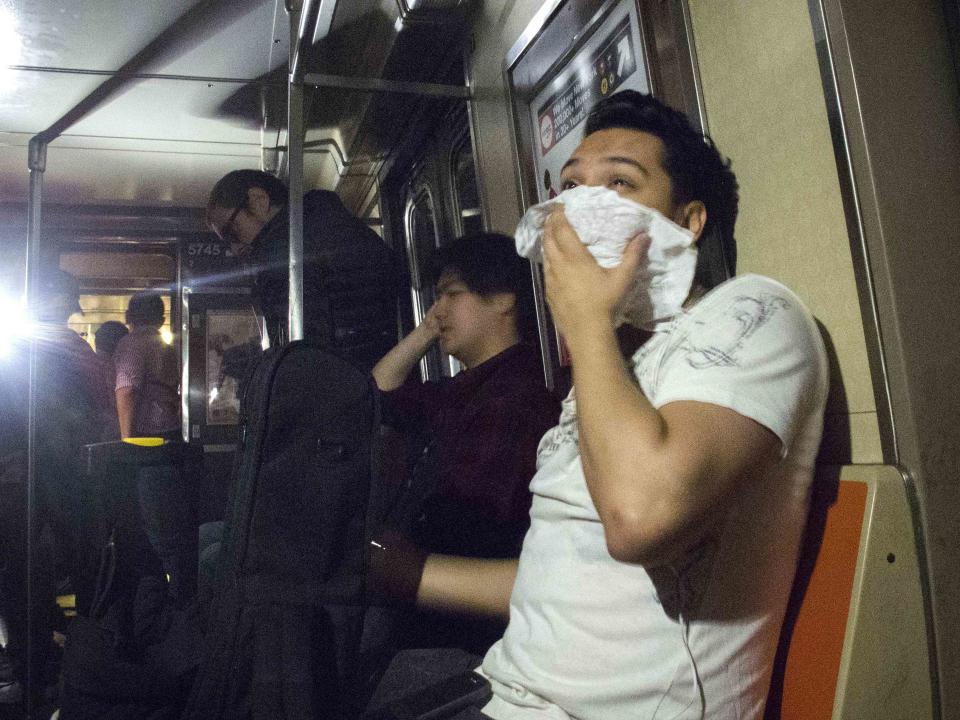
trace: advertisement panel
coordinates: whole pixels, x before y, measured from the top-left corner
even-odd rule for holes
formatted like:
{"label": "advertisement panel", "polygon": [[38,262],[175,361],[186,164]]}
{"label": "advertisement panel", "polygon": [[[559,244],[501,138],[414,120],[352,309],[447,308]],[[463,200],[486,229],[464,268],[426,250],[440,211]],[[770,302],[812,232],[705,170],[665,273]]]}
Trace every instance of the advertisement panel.
{"label": "advertisement panel", "polygon": [[249,364],[257,359],[261,353],[260,329],[255,315],[248,311],[228,309],[211,309],[206,312],[206,377],[205,399],[206,414],[205,421],[207,425],[235,425],[239,421],[240,405],[240,383],[246,374]]}
{"label": "advertisement panel", "polygon": [[548,200],[560,192],[559,177],[562,167],[582,139],[584,122],[590,109],[598,100],[619,90],[632,89],[643,92],[650,92],[643,56],[639,22],[635,3],[631,0],[624,0],[615,6],[569,59],[558,67],[552,78],[542,87],[529,104],[529,114],[534,142],[534,164],[538,180],[538,201]]}

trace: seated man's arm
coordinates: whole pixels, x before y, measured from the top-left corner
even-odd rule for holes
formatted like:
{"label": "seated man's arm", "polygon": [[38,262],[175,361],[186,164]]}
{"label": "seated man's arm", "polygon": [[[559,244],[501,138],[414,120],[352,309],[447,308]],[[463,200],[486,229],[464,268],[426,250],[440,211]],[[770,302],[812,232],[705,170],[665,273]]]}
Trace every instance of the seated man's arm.
{"label": "seated man's arm", "polygon": [[429,555],[427,559],[416,597],[416,603],[419,608],[507,618],[509,614],[509,601],[517,571],[518,560],[514,559],[492,560],[436,555]]}
{"label": "seated man's arm", "polygon": [[750,473],[759,472],[777,461],[781,446],[778,437],[760,424],[728,408],[701,402],[675,402],[655,409],[635,383],[619,351],[612,319],[616,305],[630,282],[643,250],[638,240],[629,247],[621,265],[608,271],[598,266],[561,214],[551,216],[544,242],[548,296],[554,316],[565,337],[572,356],[577,405],[580,452],[588,488],[602,522],[610,555],[619,560],[654,565],[670,561],[701,539],[711,528],[711,521],[722,515],[735,489]]}
{"label": "seated man's arm", "polygon": [[420,608],[477,615],[508,617],[509,601],[517,570],[517,559],[483,559],[424,553],[402,534],[388,529],[370,543],[368,587],[373,604],[402,605],[415,603]]}
{"label": "seated man's arm", "polygon": [[385,392],[393,390],[401,386],[413,368],[419,361],[439,335],[439,328],[431,308],[420,325],[403,338],[373,367],[372,374],[379,389]]}

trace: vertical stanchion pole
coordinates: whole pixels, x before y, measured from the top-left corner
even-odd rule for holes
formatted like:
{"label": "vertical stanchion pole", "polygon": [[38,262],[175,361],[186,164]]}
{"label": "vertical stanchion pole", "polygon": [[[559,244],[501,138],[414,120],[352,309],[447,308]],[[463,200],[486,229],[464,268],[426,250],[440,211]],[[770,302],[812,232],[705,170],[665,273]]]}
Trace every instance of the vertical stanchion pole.
{"label": "vertical stanchion pole", "polygon": [[290,256],[289,299],[289,340],[299,340],[303,338],[303,238],[304,232],[303,217],[304,173],[303,144],[303,101],[304,87],[302,83],[291,80],[289,88],[288,129],[288,139]]}
{"label": "vertical stanchion pole", "polygon": [[[39,680],[34,674],[36,649],[34,645],[36,589],[35,578],[37,528],[36,487],[36,457],[37,447],[36,424],[37,358],[37,337],[31,331],[29,341],[28,382],[27,486],[26,491],[26,601],[25,680],[26,717],[31,719],[35,716],[34,699],[37,693],[35,686]],[[25,291],[27,302],[27,317],[30,328],[37,319],[37,310],[40,298],[39,287],[40,268],[41,218],[43,179],[46,166],[47,144],[39,135],[30,140],[28,150],[28,165],[30,172],[30,188],[28,202],[28,238],[26,258]]]}
{"label": "vertical stanchion pole", "polygon": [[288,115],[287,136],[289,203],[289,294],[288,311],[289,337],[291,341],[303,339],[303,205],[304,183],[303,179],[304,159],[304,92],[302,64],[297,61],[300,50],[300,29],[301,19],[297,13],[290,12],[291,53],[290,72],[288,76]]}

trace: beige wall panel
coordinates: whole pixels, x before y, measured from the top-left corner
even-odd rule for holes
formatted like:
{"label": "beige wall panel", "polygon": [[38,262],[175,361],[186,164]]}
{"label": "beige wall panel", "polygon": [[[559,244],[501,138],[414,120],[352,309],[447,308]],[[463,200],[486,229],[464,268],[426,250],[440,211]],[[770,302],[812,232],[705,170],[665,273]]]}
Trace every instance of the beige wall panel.
{"label": "beige wall panel", "polygon": [[878,464],[883,462],[883,454],[878,427],[877,412],[859,412],[848,415],[849,419],[851,442],[851,455],[858,464],[874,463]]}
{"label": "beige wall panel", "polygon": [[[796,291],[826,327],[835,348],[851,420],[853,463],[879,462],[879,427],[849,244],[810,19],[805,0],[766,0],[762,2],[716,2],[712,0],[689,0],[709,128],[720,149],[731,158],[741,186],[741,210],[738,222],[739,272],[757,272],[780,280]],[[833,392],[832,410],[842,410],[841,392]]]}
{"label": "beige wall panel", "polygon": [[876,411],[848,414],[828,413],[825,418],[824,438],[820,450],[819,461],[828,464],[841,464],[851,457],[857,458],[857,464],[866,463],[879,464],[883,462],[883,457],[879,434],[877,431],[878,423]]}

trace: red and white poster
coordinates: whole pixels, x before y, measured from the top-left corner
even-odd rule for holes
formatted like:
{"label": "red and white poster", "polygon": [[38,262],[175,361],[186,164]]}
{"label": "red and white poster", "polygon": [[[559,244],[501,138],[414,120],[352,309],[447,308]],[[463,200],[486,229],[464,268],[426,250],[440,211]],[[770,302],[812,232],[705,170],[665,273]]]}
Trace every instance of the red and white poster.
{"label": "red and white poster", "polygon": [[560,170],[582,138],[583,125],[590,108],[600,99],[622,89],[631,89],[649,93],[649,84],[644,61],[635,0],[621,0],[571,58],[559,69],[554,78],[543,87],[530,104],[530,114],[535,142],[534,158],[538,181],[538,201],[544,201],[560,193],[559,180]]}

